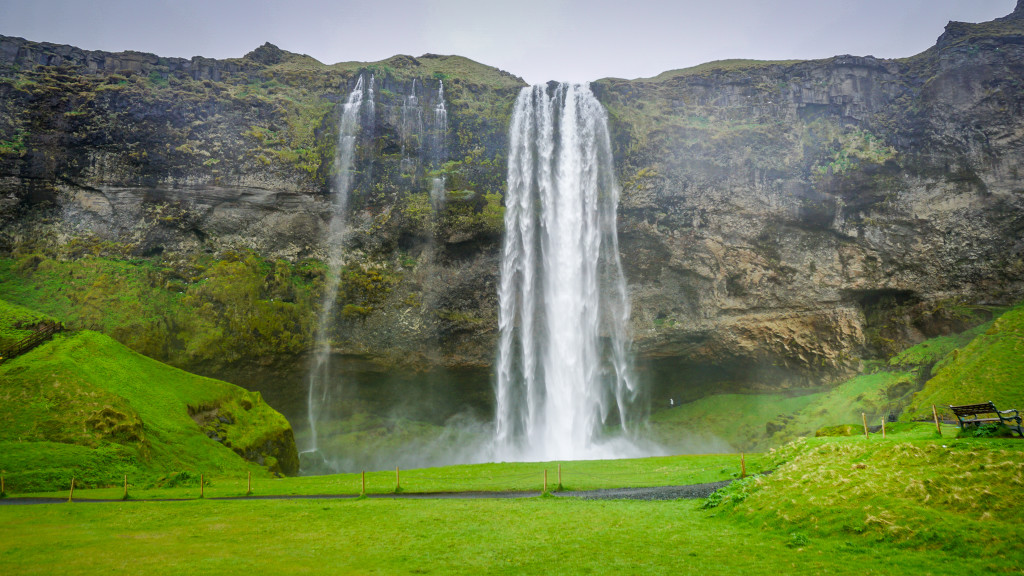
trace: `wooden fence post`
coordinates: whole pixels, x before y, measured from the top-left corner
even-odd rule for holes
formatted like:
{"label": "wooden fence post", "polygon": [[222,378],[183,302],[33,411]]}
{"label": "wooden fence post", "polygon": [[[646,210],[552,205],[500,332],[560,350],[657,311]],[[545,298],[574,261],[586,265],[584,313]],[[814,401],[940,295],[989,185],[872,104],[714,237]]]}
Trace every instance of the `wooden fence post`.
{"label": "wooden fence post", "polygon": [[362,471],[361,476],[362,486],[361,491],[361,495],[365,495],[366,491],[365,471]]}
{"label": "wooden fence post", "polygon": [[200,498],[204,498],[204,476],[201,472],[200,483]]}
{"label": "wooden fence post", "polygon": [[396,492],[400,491],[401,487],[400,486],[400,470],[399,466],[396,466],[396,486],[395,490]]}
{"label": "wooden fence post", "polygon": [[75,480],[73,476],[71,480],[71,481],[69,497],[68,502],[72,502],[73,496],[74,486]]}
{"label": "wooden fence post", "polygon": [[251,471],[247,471],[247,492],[246,494],[247,496],[252,494],[251,483]]}
{"label": "wooden fence post", "polygon": [[558,489],[561,490],[562,488],[562,478],[561,469],[561,465],[559,462],[557,470],[558,482]]}
{"label": "wooden fence post", "polygon": [[127,474],[125,474],[124,477],[124,485],[123,500],[127,500],[128,498],[128,485]]}
{"label": "wooden fence post", "polygon": [[544,469],[544,470],[543,493],[547,494],[548,490],[547,486],[548,482],[548,473],[547,469]]}
{"label": "wooden fence post", "polygon": [[741,452],[741,479],[745,478],[746,474],[745,461],[745,454]]}
{"label": "wooden fence post", "polygon": [[862,416],[864,431],[865,437],[867,440],[868,436],[868,428],[866,420],[866,414],[862,412]]}
{"label": "wooden fence post", "polygon": [[933,416],[936,427],[937,433],[941,436],[942,434],[940,426],[939,420],[935,406],[936,405],[932,405]]}
{"label": "wooden fence post", "polygon": [[0,496],[6,496],[5,486],[4,482],[4,478],[3,474],[0,474]]}
{"label": "wooden fence post", "polygon": [[884,415],[881,419],[882,433],[883,439],[885,439],[886,435],[886,429],[885,425],[886,423],[886,419]]}

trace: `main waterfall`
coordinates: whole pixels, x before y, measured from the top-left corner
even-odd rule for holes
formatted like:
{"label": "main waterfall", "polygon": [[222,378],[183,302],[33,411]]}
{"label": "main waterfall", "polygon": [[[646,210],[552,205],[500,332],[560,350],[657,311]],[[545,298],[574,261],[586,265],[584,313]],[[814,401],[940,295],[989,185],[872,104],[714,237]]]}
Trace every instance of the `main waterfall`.
{"label": "main waterfall", "polygon": [[[629,304],[620,257],[615,223],[620,189],[615,178],[606,113],[587,85],[563,84],[553,88],[538,86],[522,89],[516,102],[510,126],[504,246],[499,291],[499,342],[496,390],[497,401],[494,457],[499,460],[529,460],[607,458],[640,455],[640,450],[626,438],[637,389],[630,363]],[[603,434],[607,421],[614,421],[622,431],[617,436]]]}
{"label": "main waterfall", "polygon": [[[332,188],[331,203],[331,215],[326,243],[328,260],[328,270],[316,332],[315,351],[308,382],[307,406],[310,432],[310,445],[305,452],[319,452],[318,427],[326,417],[325,411],[332,405],[332,393],[334,385],[331,378],[330,367],[331,350],[329,328],[338,292],[339,275],[343,261],[343,243],[347,225],[347,209],[352,180],[352,167],[360,121],[360,115],[364,89],[362,75],[344,104],[338,132],[339,136],[334,165],[335,176]],[[370,99],[372,107],[373,83],[371,78]]]}

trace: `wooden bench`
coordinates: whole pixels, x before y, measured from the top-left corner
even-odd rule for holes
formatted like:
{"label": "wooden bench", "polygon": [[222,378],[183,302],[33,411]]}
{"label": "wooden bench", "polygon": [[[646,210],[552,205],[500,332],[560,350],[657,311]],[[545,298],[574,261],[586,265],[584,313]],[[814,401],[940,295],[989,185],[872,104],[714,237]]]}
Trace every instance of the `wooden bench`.
{"label": "wooden bench", "polygon": [[[1022,431],[1022,420],[1018,410],[1014,409],[999,411],[990,400],[988,403],[958,406],[948,405],[958,420],[962,429],[968,424],[976,427],[986,424],[1005,424],[1024,438],[1024,431]],[[993,413],[996,417],[978,417]]]}

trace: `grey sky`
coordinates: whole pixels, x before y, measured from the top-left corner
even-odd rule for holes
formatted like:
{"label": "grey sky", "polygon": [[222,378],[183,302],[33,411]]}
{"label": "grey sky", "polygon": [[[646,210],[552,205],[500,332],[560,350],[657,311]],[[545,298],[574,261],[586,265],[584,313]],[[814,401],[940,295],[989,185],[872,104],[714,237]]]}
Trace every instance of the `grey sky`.
{"label": "grey sky", "polygon": [[0,34],[108,51],[137,50],[167,56],[239,57],[266,41],[293,52],[308,54],[323,62],[375,61],[397,54],[457,54],[510,71],[533,83],[555,80],[584,81],[610,76],[636,78],[725,58],[778,59],[811,59],[843,54],[901,57],[915,54],[932,45],[949,20],[980,22],[1011,13],[1017,0],[675,0],[521,0],[513,1],[463,0],[333,0],[294,0],[286,2],[223,0],[0,0]]}

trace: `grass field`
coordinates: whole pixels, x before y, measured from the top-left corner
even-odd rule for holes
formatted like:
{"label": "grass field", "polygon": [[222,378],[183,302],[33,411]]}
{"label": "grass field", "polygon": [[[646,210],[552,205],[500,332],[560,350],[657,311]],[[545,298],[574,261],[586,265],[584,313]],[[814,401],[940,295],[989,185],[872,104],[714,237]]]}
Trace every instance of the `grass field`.
{"label": "grass field", "polygon": [[[806,439],[763,455],[747,455],[748,471],[774,470],[736,483],[707,501],[597,501],[544,497],[510,500],[378,500],[374,499],[220,500],[54,504],[0,507],[0,572],[16,574],[100,574],[223,574],[228,573],[375,574],[887,574],[1018,573],[1024,552],[1018,502],[1024,470],[1024,441],[958,437],[956,428],[946,427],[941,438],[925,424],[897,424],[884,440],[879,436]],[[737,455],[703,455],[631,460],[562,463],[566,488],[701,482],[733,476],[738,470]],[[444,488],[456,483],[463,489],[540,489],[543,469],[556,470],[556,463],[463,466],[402,472],[410,491]],[[357,475],[260,480],[254,487],[255,494],[357,492]],[[368,475],[368,493],[393,491],[394,472]],[[239,490],[214,479],[206,496]],[[189,497],[188,488],[146,495]],[[91,489],[81,496],[111,496]]]}
{"label": "grass field", "polygon": [[938,551],[852,544],[847,541],[818,541],[794,548],[791,536],[712,517],[695,502],[598,502],[533,499],[522,501],[254,501],[0,507],[0,569],[13,574],[92,574],[112,572],[123,574],[226,574],[249,573],[330,574],[732,574],[948,574],[953,565],[962,573],[985,573],[988,562]]}

